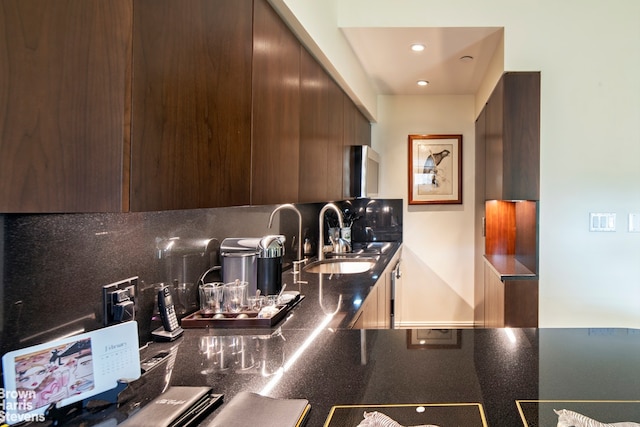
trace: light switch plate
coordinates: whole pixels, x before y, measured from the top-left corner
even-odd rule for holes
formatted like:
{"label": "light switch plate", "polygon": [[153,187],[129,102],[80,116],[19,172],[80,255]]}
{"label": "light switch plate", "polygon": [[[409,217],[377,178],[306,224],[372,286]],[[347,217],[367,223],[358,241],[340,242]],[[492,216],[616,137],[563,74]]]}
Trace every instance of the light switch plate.
{"label": "light switch plate", "polygon": [[590,213],[590,231],[606,232],[610,232],[615,231],[616,225],[616,213]]}
{"label": "light switch plate", "polygon": [[628,219],[628,231],[631,232],[640,232],[640,213],[630,213]]}

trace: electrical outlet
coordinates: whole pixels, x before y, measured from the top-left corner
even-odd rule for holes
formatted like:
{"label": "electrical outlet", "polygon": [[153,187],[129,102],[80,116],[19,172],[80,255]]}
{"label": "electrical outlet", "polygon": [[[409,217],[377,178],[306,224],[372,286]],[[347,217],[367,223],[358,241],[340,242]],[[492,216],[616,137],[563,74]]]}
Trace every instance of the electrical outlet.
{"label": "electrical outlet", "polygon": [[103,325],[106,326],[113,324],[135,319],[135,300],[137,293],[138,277],[135,276],[130,278],[103,286],[102,291],[103,315]]}

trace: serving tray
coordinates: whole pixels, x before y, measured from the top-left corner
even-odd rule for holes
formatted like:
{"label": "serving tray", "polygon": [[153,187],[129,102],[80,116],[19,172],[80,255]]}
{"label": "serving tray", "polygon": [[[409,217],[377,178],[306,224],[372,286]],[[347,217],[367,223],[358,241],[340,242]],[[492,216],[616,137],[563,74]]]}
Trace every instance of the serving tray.
{"label": "serving tray", "polygon": [[[298,295],[286,304],[280,304],[275,306],[280,310],[270,318],[258,318],[258,312],[243,311],[238,313],[221,313],[226,317],[222,318],[214,318],[210,316],[203,316],[200,311],[194,313],[183,318],[180,323],[180,326],[185,329],[206,328],[269,328],[274,326],[282,320],[287,314],[292,309],[304,299],[304,295]],[[241,314],[246,314],[248,317],[237,318]]]}

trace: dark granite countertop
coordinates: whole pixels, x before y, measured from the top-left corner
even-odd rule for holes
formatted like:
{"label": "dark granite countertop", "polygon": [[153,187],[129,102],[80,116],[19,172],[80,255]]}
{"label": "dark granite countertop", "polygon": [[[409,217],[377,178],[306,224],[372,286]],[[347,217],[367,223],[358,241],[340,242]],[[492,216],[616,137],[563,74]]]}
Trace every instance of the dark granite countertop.
{"label": "dark granite countertop", "polygon": [[[503,427],[555,425],[558,421],[553,409],[571,409],[603,422],[640,421],[640,331],[633,329],[468,329],[353,330],[346,328],[369,289],[401,245],[394,245],[371,274],[323,277],[321,290],[317,275],[302,274],[300,288],[305,298],[281,323],[270,329],[188,329],[179,340],[169,343],[152,343],[141,351],[142,360],[166,351],[168,357],[129,386],[120,396],[120,406],[82,417],[68,425],[114,425],[135,412],[168,386],[211,386],[215,392],[224,394],[225,404],[241,391],[251,391],[278,398],[307,398],[312,406],[306,426],[319,427],[331,416],[331,426],[357,426],[365,410],[375,410],[392,415],[403,425],[434,424],[444,427],[461,425]],[[293,287],[291,273],[285,272],[286,288]],[[221,410],[217,409],[200,424],[204,426]],[[477,420],[468,419],[468,408],[476,411]],[[427,407],[424,412],[415,412],[416,405]],[[467,419],[455,421],[456,411]],[[441,409],[449,415],[436,414],[433,408]],[[332,406],[345,406],[332,413]]]}
{"label": "dark granite countertop", "polygon": [[[171,356],[131,385],[119,410],[105,413],[119,421],[169,385],[210,386],[228,402],[239,392],[245,390],[281,398],[306,398],[312,403],[307,426],[323,426],[335,405],[381,405],[404,404],[440,405],[454,412],[469,403],[479,404],[487,424],[436,422],[440,427],[486,425],[495,427],[548,426],[558,423],[552,409],[571,409],[603,422],[640,421],[640,340],[640,331],[628,329],[516,329],[412,330],[363,330],[331,329],[321,323],[311,328],[283,328],[261,331],[223,331],[211,329],[188,330],[178,341],[171,343],[154,343],[143,351],[143,356],[150,356],[166,350]],[[435,422],[424,414],[412,411],[396,421],[409,425]],[[351,421],[330,425],[356,426],[367,408],[353,408],[350,415]],[[219,409],[201,423],[206,426]],[[97,425],[85,419],[82,426]],[[384,413],[393,409],[377,408]]]}
{"label": "dark granite countertop", "polygon": [[354,251],[367,258],[375,258],[377,262],[373,268],[365,273],[332,275],[302,272],[299,280],[304,283],[294,284],[292,270],[286,271],[283,275],[283,283],[287,285],[286,290],[292,290],[299,291],[304,298],[291,314],[280,326],[284,329],[297,328],[312,329],[322,322],[328,322],[326,326],[333,329],[342,328],[347,328],[372,288],[380,277],[385,269],[401,250],[402,244],[397,242],[376,243],[373,248],[369,243],[369,249],[354,245]]}

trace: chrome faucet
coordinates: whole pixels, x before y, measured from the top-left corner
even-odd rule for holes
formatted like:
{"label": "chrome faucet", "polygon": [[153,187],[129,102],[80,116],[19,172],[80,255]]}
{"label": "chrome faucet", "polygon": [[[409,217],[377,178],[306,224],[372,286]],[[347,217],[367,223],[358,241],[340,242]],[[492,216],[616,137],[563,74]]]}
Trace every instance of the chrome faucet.
{"label": "chrome faucet", "polygon": [[342,211],[333,203],[328,203],[320,210],[319,217],[319,232],[318,243],[318,261],[324,260],[324,216],[327,210],[331,209],[335,211],[338,217],[339,225],[340,229],[344,228],[344,224]]}
{"label": "chrome faucet", "polygon": [[273,220],[275,213],[283,209],[289,209],[295,211],[298,217],[298,226],[297,249],[297,261],[302,260],[302,243],[301,239],[302,233],[302,216],[299,210],[292,204],[284,204],[276,207],[272,212],[270,216],[269,221],[268,228],[271,228]]}

